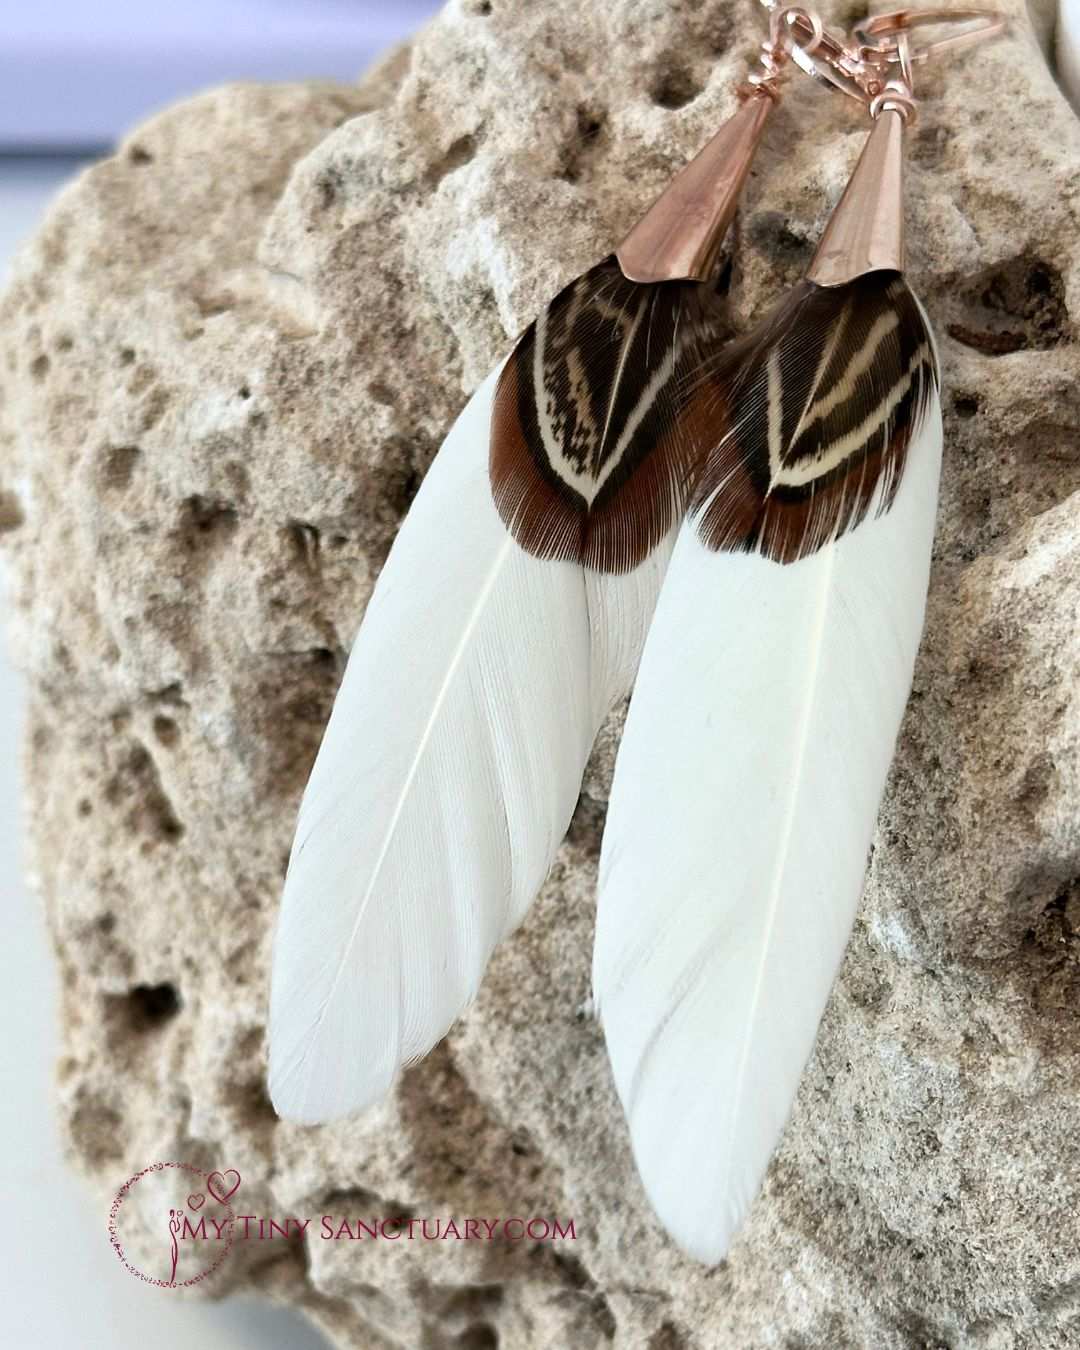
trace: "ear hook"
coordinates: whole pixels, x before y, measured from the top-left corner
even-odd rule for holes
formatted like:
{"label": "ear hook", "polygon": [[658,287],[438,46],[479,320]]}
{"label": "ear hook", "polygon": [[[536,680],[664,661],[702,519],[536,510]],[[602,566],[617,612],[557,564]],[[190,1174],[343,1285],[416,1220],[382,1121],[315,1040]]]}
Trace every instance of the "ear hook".
{"label": "ear hook", "polygon": [[[860,101],[875,118],[886,107],[895,107],[908,121],[914,116],[913,67],[937,56],[999,36],[1008,26],[1005,16],[995,11],[971,8],[957,9],[897,10],[865,21],[854,29],[850,40],[841,40],[824,30],[817,16],[801,10],[776,11],[775,0],[762,0],[776,22],[778,14],[792,14],[787,24],[802,40],[789,43],[790,59],[813,78]],[[962,24],[963,31],[918,44],[911,37],[916,29]]]}
{"label": "ear hook", "polygon": [[[925,10],[903,10],[875,17],[856,27],[852,33],[859,60],[885,82],[874,95],[872,79],[867,81],[867,92],[872,95],[869,107],[870,116],[876,119],[886,108],[894,108],[908,123],[914,120],[915,112],[913,68],[943,53],[963,48],[999,36],[1006,28],[1006,17],[993,11],[974,9],[951,10],[937,8]],[[964,24],[963,31],[917,45],[913,37],[915,29]]]}
{"label": "ear hook", "polygon": [[920,64],[946,52],[958,50],[999,36],[1007,30],[1007,17],[996,11],[972,8],[964,9],[931,8],[924,10],[899,10],[866,20],[854,27],[852,34],[859,56],[873,63],[893,64],[899,60],[899,37],[906,37],[918,28],[965,24],[963,31],[917,45],[909,41],[907,52],[911,65]]}
{"label": "ear hook", "polygon": [[758,56],[761,69],[750,73],[739,90],[745,97],[762,92],[777,98],[779,84],[789,60],[797,58],[797,53],[814,51],[826,38],[821,20],[815,13],[796,6],[781,6],[774,0],[761,0],[769,10],[769,35],[761,45]]}
{"label": "ear hook", "polygon": [[796,6],[783,6],[776,0],[760,0],[770,15],[770,37],[763,45],[761,58],[766,74],[750,75],[747,84],[763,86],[773,73],[773,66],[777,59],[783,64],[790,60],[806,74],[831,88],[839,90],[865,104],[868,98],[860,83],[863,66],[857,53],[849,49],[842,40],[825,29],[822,21],[816,13]]}

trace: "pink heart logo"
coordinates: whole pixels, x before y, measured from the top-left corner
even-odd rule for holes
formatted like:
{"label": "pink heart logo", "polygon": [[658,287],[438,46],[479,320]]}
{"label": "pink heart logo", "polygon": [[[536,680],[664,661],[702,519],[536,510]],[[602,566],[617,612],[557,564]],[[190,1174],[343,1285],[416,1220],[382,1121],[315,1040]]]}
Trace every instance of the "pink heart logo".
{"label": "pink heart logo", "polygon": [[205,1201],[205,1195],[201,1193],[196,1193],[188,1196],[187,1203],[190,1208],[197,1211],[201,1208]]}
{"label": "pink heart logo", "polygon": [[215,1171],[211,1173],[207,1179],[207,1189],[215,1200],[224,1205],[235,1193],[240,1186],[241,1180],[239,1172],[235,1169],[229,1169],[225,1172]]}

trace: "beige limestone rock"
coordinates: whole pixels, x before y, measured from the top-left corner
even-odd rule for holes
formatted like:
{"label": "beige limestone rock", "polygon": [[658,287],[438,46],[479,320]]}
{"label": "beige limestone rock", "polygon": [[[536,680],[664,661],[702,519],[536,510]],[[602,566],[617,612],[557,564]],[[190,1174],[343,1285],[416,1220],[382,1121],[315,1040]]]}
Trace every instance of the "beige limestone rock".
{"label": "beige limestone rock", "polygon": [[[0,310],[0,507],[19,654],[32,682],[27,784],[34,868],[65,979],[59,1097],[72,1155],[104,1205],[123,1178],[155,1158],[241,1169],[253,1213],[573,1216],[575,1244],[337,1244],[237,1251],[213,1289],[250,1285],[304,1306],[342,1347],[531,1347],[1060,1350],[1080,1345],[1080,637],[1080,352],[1080,127],[1053,84],[1019,0],[1008,40],[930,72],[908,179],[911,277],[936,323],[944,366],[947,448],[928,628],[857,927],[781,1149],[731,1259],[710,1273],[680,1257],[644,1205],[587,994],[595,864],[618,722],[604,733],[571,834],[532,917],[499,952],[478,1002],[440,1050],[404,1077],[394,1099],[362,1119],[315,1130],[277,1123],[265,1095],[264,1028],[268,947],[296,806],[357,622],[395,528],[456,409],[517,331],[557,287],[610,248],[663,183],[732,108],[731,88],[761,29],[751,4],[670,0],[452,0],[438,20],[359,88],[232,86],[155,117],[68,190],[25,255]],[[863,138],[856,108],[807,84],[775,115],[732,237],[731,312],[743,326],[798,276]]]}

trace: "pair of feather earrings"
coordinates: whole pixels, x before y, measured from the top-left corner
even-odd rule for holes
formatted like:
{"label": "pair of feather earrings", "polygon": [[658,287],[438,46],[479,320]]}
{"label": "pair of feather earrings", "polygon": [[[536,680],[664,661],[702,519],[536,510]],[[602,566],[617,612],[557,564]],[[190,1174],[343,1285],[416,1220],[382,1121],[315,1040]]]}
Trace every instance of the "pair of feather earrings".
{"label": "pair of feather earrings", "polygon": [[[601,720],[634,686],[602,841],[593,989],[640,1174],[655,1210],[682,1249],[709,1264],[721,1259],[754,1196],[788,1114],[854,919],[875,819],[910,683],[924,612],[942,443],[937,358],[925,315],[902,277],[901,139],[913,112],[910,29],[938,15],[903,13],[871,21],[852,46],[827,34],[814,14],[774,9],[760,69],[743,87],[741,107],[614,254],[563,289],[474,394],[444,442],[399,533],[366,611],[300,811],[275,944],[270,1015],[270,1091],[279,1115],[312,1124],[368,1107],[389,1092],[399,1068],[429,1052],[475,996],[494,947],[525,918],[567,829]],[[707,281],[789,59],[866,104],[874,128],[804,281],[749,335],[725,345],[721,302]],[[965,10],[985,35],[997,20]]]}

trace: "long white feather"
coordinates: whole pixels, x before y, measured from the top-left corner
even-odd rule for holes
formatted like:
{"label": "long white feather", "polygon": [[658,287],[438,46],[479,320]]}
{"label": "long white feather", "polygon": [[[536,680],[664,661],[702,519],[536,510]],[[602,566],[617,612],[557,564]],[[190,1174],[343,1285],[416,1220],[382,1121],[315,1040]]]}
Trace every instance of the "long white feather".
{"label": "long white feather", "polygon": [[891,508],[802,560],[783,566],[755,554],[708,551],[690,520],[681,530],[648,639],[618,758],[602,853],[593,986],[639,1170],[653,1207],[681,1247],[708,1264],[721,1259],[758,1189],[789,1112],[853,923],[881,795],[909,689],[924,615],[941,451],[940,407],[935,393]]}
{"label": "long white feather", "polygon": [[279,1115],[305,1122],[324,1121],[367,1106],[386,1094],[400,1065],[426,1054],[474,996],[494,946],[522,920],[569,825],[589,750],[604,714],[630,688],[671,543],[660,547],[625,577],[588,573],[577,563],[533,558],[512,540],[492,501],[488,458],[495,371],[476,392],[441,448],[395,541],[365,614],[301,808],[275,944],[270,1015],[270,1092]]}

